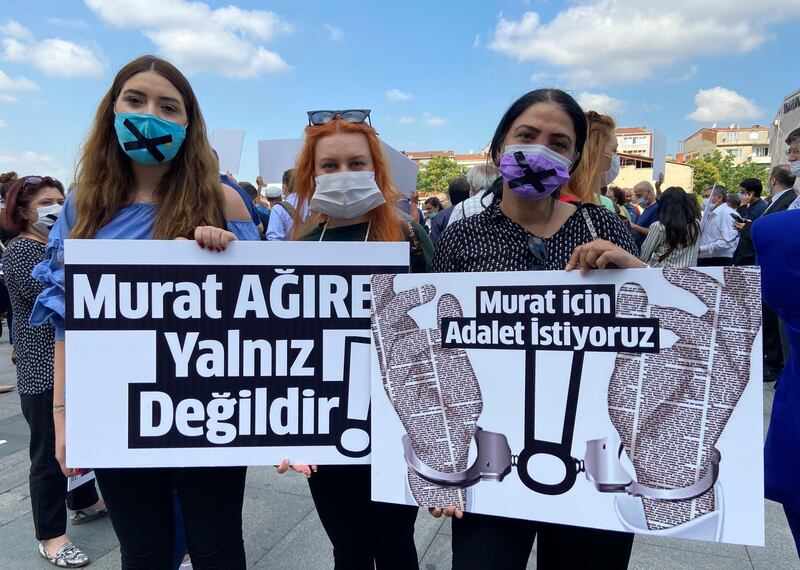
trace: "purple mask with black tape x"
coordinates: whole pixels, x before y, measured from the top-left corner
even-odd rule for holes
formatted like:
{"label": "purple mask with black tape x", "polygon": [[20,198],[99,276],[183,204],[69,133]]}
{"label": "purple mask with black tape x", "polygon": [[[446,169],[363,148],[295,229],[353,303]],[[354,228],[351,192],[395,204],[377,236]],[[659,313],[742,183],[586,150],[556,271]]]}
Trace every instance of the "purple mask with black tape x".
{"label": "purple mask with black tape x", "polygon": [[522,199],[531,200],[541,199],[550,195],[570,179],[569,169],[572,161],[542,145],[507,145],[501,158],[498,169],[509,189]]}

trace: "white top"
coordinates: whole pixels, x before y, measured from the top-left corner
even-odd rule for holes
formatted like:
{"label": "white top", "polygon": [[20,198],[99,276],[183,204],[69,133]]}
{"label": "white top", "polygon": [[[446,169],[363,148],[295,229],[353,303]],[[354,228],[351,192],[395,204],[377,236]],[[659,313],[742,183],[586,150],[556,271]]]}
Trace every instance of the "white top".
{"label": "white top", "polygon": [[457,221],[463,219],[470,217],[483,211],[492,203],[492,197],[490,191],[487,189],[453,207],[448,223],[448,227]]}
{"label": "white top", "polygon": [[738,243],[739,235],[733,224],[734,220],[731,214],[735,211],[725,203],[708,212],[704,217],[699,243],[699,258],[732,257]]}

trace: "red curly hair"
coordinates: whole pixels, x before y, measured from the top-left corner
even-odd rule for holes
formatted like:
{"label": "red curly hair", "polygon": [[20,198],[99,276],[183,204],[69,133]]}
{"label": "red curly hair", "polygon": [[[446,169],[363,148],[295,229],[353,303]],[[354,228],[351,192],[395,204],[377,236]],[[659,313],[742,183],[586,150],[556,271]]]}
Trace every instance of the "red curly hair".
{"label": "red curly hair", "polygon": [[313,227],[328,220],[328,216],[320,214],[312,215],[304,222],[300,218],[300,214],[310,202],[315,190],[315,154],[317,143],[322,138],[338,133],[360,133],[366,137],[371,154],[376,182],[384,197],[386,203],[367,212],[366,216],[371,223],[370,236],[375,241],[405,241],[402,223],[396,212],[396,204],[401,197],[392,180],[389,167],[376,132],[371,126],[363,123],[352,123],[339,118],[322,125],[307,126],[305,130],[306,137],[292,174],[292,184],[297,197],[293,236],[295,240],[301,239]]}

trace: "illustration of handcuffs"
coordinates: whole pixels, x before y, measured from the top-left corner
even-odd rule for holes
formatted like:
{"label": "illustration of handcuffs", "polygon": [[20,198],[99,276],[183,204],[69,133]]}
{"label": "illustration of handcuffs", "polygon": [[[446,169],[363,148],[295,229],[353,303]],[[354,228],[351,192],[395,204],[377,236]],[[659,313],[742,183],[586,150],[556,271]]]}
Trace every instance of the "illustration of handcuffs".
{"label": "illustration of handcuffs", "polygon": [[[573,487],[582,471],[600,493],[624,493],[636,497],[665,500],[685,500],[697,498],[715,485],[719,475],[720,452],[715,448],[711,449],[709,465],[703,477],[688,487],[667,489],[648,486],[635,481],[621,463],[623,448],[609,445],[608,438],[589,440],[584,460],[578,460],[571,455],[578,399],[584,356],[583,351],[576,351],[573,355],[562,436],[559,443],[536,439],[534,419],[536,385],[535,350],[525,350],[525,423],[524,448],[518,456],[513,456],[506,435],[477,428],[475,436],[477,456],[473,464],[465,470],[457,472],[442,472],[428,466],[415,454],[408,434],[403,435],[404,456],[409,468],[423,479],[444,487],[469,487],[481,481],[501,482],[516,466],[521,481],[533,491],[547,495],[561,495]],[[531,458],[539,455],[550,455],[563,463],[565,470],[564,478],[555,484],[538,481],[528,469]]]}

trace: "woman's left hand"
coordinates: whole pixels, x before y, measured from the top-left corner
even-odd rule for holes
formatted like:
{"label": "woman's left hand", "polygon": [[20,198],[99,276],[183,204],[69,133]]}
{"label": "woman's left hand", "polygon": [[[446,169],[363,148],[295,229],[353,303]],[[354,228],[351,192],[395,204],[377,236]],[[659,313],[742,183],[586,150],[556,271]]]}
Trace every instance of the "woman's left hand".
{"label": "woman's left hand", "polygon": [[566,266],[566,270],[570,271],[578,267],[583,275],[590,269],[621,268],[643,268],[648,266],[634,255],[606,240],[598,239],[575,248]]}
{"label": "woman's left hand", "polygon": [[201,248],[205,248],[214,251],[224,251],[229,242],[237,239],[233,233],[213,226],[200,226],[195,229],[194,237],[197,243]]}

